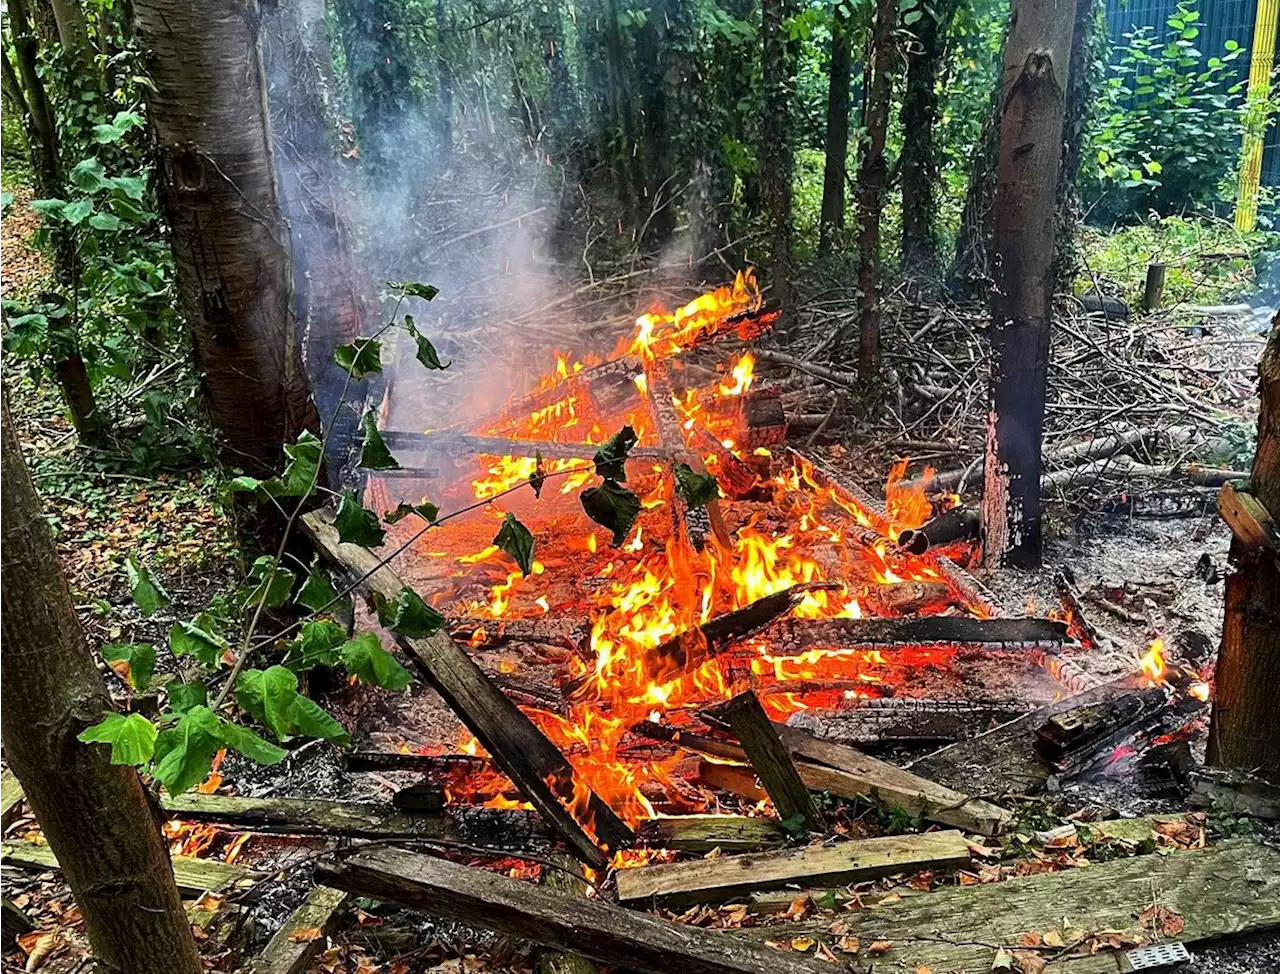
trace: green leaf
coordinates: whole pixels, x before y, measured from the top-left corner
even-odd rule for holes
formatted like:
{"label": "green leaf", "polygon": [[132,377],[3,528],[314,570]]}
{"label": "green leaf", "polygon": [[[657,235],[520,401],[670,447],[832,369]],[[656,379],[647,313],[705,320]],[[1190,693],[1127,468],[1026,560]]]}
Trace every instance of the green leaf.
{"label": "green leaf", "polygon": [[67,201],[59,199],[42,199],[40,200],[33,200],[29,205],[32,210],[42,216],[49,218],[61,217],[64,210],[67,205]]}
{"label": "green leaf", "polygon": [[139,714],[122,715],[112,712],[100,722],[82,731],[76,739],[84,743],[109,743],[111,747],[111,764],[139,766],[149,761],[155,752],[158,731],[151,722]]}
{"label": "green leaf", "polygon": [[122,175],[113,177],[109,181],[112,188],[118,190],[134,201],[142,202],[145,194],[146,178]]}
{"label": "green leaf", "polygon": [[432,285],[409,281],[388,281],[388,288],[402,292],[407,295],[421,298],[430,302],[439,293],[439,289]]}
{"label": "green leaf", "polygon": [[344,543],[351,543],[370,548],[381,546],[385,539],[385,532],[375,514],[361,506],[352,489],[343,490],[340,503],[335,516],[334,524],[339,534],[339,540]]}
{"label": "green leaf", "polygon": [[678,463],[675,472],[677,493],[689,508],[699,508],[718,498],[720,494],[717,479],[709,473],[698,473],[685,463]]}
{"label": "green leaf", "polygon": [[381,433],[377,427],[374,410],[370,409],[364,414],[363,425],[365,434],[359,463],[361,467],[372,470],[399,470],[401,466],[389,450]]}
{"label": "green leaf", "polygon": [[134,690],[144,689],[149,685],[155,670],[156,656],[154,647],[150,644],[134,643],[114,643],[103,646],[101,652],[104,659],[109,662],[124,660],[128,665],[128,682]]}
{"label": "green leaf", "polygon": [[539,450],[535,452],[535,472],[529,477],[529,482],[534,491],[536,498],[540,499],[541,490],[545,483],[547,477],[544,465],[544,460]]}
{"label": "green leaf", "polygon": [[294,701],[299,697],[297,676],[285,666],[273,665],[263,672],[261,679],[262,705],[264,717],[263,721],[281,741],[288,737],[294,726],[291,717]]}
{"label": "green leaf", "polygon": [[247,607],[261,605],[266,608],[278,608],[288,601],[296,580],[296,575],[291,570],[276,566],[276,560],[273,556],[263,555],[258,558],[252,567],[248,578],[240,590],[241,605]]}
{"label": "green leaf", "polygon": [[123,221],[114,215],[109,213],[96,213],[90,217],[89,222],[90,226],[94,229],[104,231],[115,231],[121,229],[124,225]]}
{"label": "green leaf", "polygon": [[793,836],[797,836],[806,832],[806,816],[801,812],[797,812],[780,823],[783,829]]}
{"label": "green leaf", "polygon": [[287,461],[282,475],[265,482],[262,486],[272,495],[278,497],[301,497],[309,494],[318,478],[323,449],[322,441],[309,430],[303,430],[296,443],[283,446]]}
{"label": "green leaf", "polygon": [[108,186],[104,168],[100,160],[92,157],[83,160],[73,167],[68,174],[68,178],[72,185],[85,192],[92,193]]}
{"label": "green leaf", "polygon": [[87,197],[68,204],[63,208],[61,215],[66,222],[74,226],[78,226],[82,222],[93,212],[94,206],[93,201]]}
{"label": "green leaf", "polygon": [[169,646],[176,655],[192,655],[205,667],[217,667],[228,645],[227,641],[217,632],[216,621],[207,613],[202,613],[190,622],[179,622],[174,624],[169,631]]}
{"label": "green leaf", "polygon": [[327,740],[342,746],[350,745],[350,735],[334,717],[306,696],[295,695],[289,715],[292,724],[299,732],[308,736]]}
{"label": "green leaf", "polygon": [[442,363],[435,348],[429,340],[419,332],[415,325],[412,316],[405,315],[405,326],[414,339],[417,345],[416,359],[425,367],[434,370],[443,370],[448,368],[451,363]]}
{"label": "green leaf", "polygon": [[364,683],[395,691],[403,689],[413,681],[412,676],[391,653],[384,649],[376,633],[365,631],[343,644],[339,650],[342,661],[348,671]]}
{"label": "green leaf", "polygon": [[303,585],[295,597],[296,603],[316,612],[322,611],[333,603],[337,598],[337,594],[326,573],[318,564],[313,564]]}
{"label": "green leaf", "polygon": [[638,438],[633,428],[628,424],[602,445],[594,455],[595,471],[602,478],[619,482],[626,481],[625,462],[631,449],[637,443]]}
{"label": "green leaf", "polygon": [[515,559],[523,575],[529,575],[532,571],[533,555],[535,540],[531,532],[511,513],[506,513],[501,526],[492,543]]}
{"label": "green leaf", "polygon": [[166,688],[168,696],[170,710],[181,715],[196,706],[207,704],[207,688],[202,682],[186,683],[175,681],[168,684]]}
{"label": "green leaf", "polygon": [[148,569],[140,563],[136,556],[132,555],[124,563],[129,582],[131,595],[144,617],[150,617],[161,607],[169,604],[171,600],[159,583],[153,580]]}
{"label": "green leaf", "polygon": [[419,516],[429,523],[435,523],[440,513],[438,506],[429,502],[425,498],[417,504],[413,505],[403,501],[399,503],[395,509],[384,514],[383,519],[386,523],[393,524],[412,514]]}
{"label": "green leaf", "polygon": [[638,496],[612,480],[607,479],[599,486],[583,490],[580,497],[583,508],[592,520],[613,532],[612,544],[618,547],[625,539],[642,509]]}
{"label": "green leaf", "polygon": [[238,705],[259,722],[266,724],[265,709],[265,701],[263,685],[265,672],[259,669],[250,668],[242,671],[237,679],[234,691],[234,695]]}
{"label": "green leaf", "polygon": [[358,338],[352,343],[340,346],[334,351],[334,360],[339,367],[348,372],[357,380],[362,379],[372,373],[382,372],[381,357],[381,342],[371,338]]}
{"label": "green leaf", "polygon": [[220,742],[235,751],[262,765],[276,765],[287,756],[287,751],[269,742],[250,729],[233,722],[220,720]]}
{"label": "green leaf", "polygon": [[401,591],[394,606],[389,606],[384,603],[379,609],[379,618],[383,625],[406,638],[426,638],[443,628],[446,621],[443,615],[425,603],[412,589],[405,587]]}
{"label": "green leaf", "polygon": [[296,645],[296,656],[292,654],[288,662],[289,668],[296,672],[317,665],[336,666],[339,660],[338,649],[346,639],[346,628],[330,620],[313,620],[304,623],[301,628],[299,639]]}
{"label": "green leaf", "polygon": [[220,722],[207,706],[197,705],[186,712],[176,726],[160,733],[155,744],[156,764],[153,773],[171,795],[180,794],[204,780],[210,772],[213,758],[222,745]]}
{"label": "green leaf", "polygon": [[224,495],[230,495],[241,492],[255,492],[264,488],[265,482],[257,478],[245,475],[241,475],[233,478],[228,482],[224,489]]}

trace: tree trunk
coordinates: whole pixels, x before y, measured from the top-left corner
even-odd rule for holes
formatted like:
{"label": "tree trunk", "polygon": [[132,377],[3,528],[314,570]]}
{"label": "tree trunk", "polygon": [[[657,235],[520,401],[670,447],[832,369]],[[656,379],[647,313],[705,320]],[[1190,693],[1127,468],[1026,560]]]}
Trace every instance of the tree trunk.
{"label": "tree trunk", "polygon": [[411,62],[398,31],[391,0],[340,0],[335,4],[352,97],[353,111],[363,159],[371,168],[388,172],[417,157],[421,132],[417,131],[416,102],[413,92]]}
{"label": "tree trunk", "polygon": [[770,245],[769,277],[774,300],[781,304],[785,322],[794,314],[792,198],[793,150],[790,128],[790,105],[794,92],[795,57],[793,47],[784,34],[784,23],[792,12],[789,0],[762,0],[762,67],[764,98],[764,113],[761,121],[760,186],[764,209],[769,223]]}
{"label": "tree trunk", "polygon": [[947,47],[947,34],[959,0],[941,0],[931,6],[918,5],[913,8],[921,17],[907,28],[915,35],[907,67],[905,92],[901,112],[903,143],[901,158],[902,220],[902,257],[904,267],[929,274],[937,270],[938,258],[935,222],[937,207],[936,185],[939,178],[939,165],[934,140],[934,128],[938,111],[937,83]]}
{"label": "tree trunk", "polygon": [[1077,183],[1080,169],[1084,134],[1093,100],[1090,96],[1101,80],[1094,69],[1093,42],[1098,15],[1096,0],[1076,0],[1074,29],[1062,136],[1063,146],[1061,171],[1057,190],[1055,252],[1053,279],[1057,292],[1070,294],[1081,265],[1074,244],[1074,235],[1082,217]]}
{"label": "tree trunk", "polygon": [[1036,568],[1041,563],[1040,476],[1051,311],[1055,200],[1060,167],[1062,131],[1074,19],[1074,0],[1013,0],[1003,78],[999,166],[993,206],[993,241],[995,281],[991,305],[992,372],[983,505],[983,548],[987,563]]}
{"label": "tree trunk", "polygon": [[452,156],[453,132],[453,77],[446,46],[447,28],[445,0],[436,0],[434,7],[437,80],[438,90],[436,117],[437,152],[442,165],[447,165]]}
{"label": "tree trunk", "polygon": [[77,734],[106,715],[111,706],[79,623],[10,418],[6,397],[3,405],[0,492],[3,507],[2,654],[8,677],[0,686],[0,727],[8,763],[18,778],[81,911],[98,970],[118,974],[200,974],[202,967],[174,880],[168,854],[135,769],[109,764],[109,748],[77,742]]}
{"label": "tree trunk", "polygon": [[858,313],[859,345],[859,375],[865,380],[874,376],[880,369],[880,334],[881,326],[880,285],[881,281],[880,228],[887,177],[885,147],[892,90],[892,77],[895,55],[893,34],[898,8],[895,0],[877,0],[868,61],[870,68],[867,85],[864,114],[865,139],[863,143],[857,183],[859,308]]}
{"label": "tree trunk", "polygon": [[221,435],[219,449],[223,461],[257,476],[273,473],[282,461],[281,444],[295,440],[301,430],[319,425],[294,331],[291,257],[276,190],[266,92],[257,37],[258,7],[235,0],[212,0],[196,5],[170,0],[133,0],[135,22],[156,90],[148,93],[149,119],[154,132],[163,205],[171,230],[180,305],[193,333],[197,361],[212,422]]}
{"label": "tree trunk", "polygon": [[673,139],[678,136],[672,132],[668,115],[669,101],[666,83],[666,65],[669,54],[669,36],[674,10],[673,0],[650,0],[645,21],[637,37],[637,61],[643,119],[645,170],[648,181],[645,192],[652,205],[650,214],[646,214],[647,229],[644,242],[650,249],[658,249],[670,238],[675,226],[675,208],[671,200],[679,189],[674,164]]}
{"label": "tree trunk", "polygon": [[849,114],[849,95],[852,67],[848,7],[839,3],[832,15],[831,61],[827,102],[824,173],[821,207],[819,251],[829,254],[834,247],[838,231],[844,227],[844,189],[847,173]]}
{"label": "tree trunk", "polygon": [[[1214,697],[1207,756],[1210,765],[1256,773],[1280,786],[1280,705],[1275,692],[1280,683],[1280,559],[1275,551],[1267,551],[1233,538],[1229,557],[1234,570],[1226,580],[1224,630],[1216,668]],[[1261,397],[1257,447],[1248,491],[1270,515],[1274,525],[1280,515],[1280,314],[1273,321],[1271,335],[1260,365]]]}
{"label": "tree trunk", "polygon": [[96,410],[96,402],[83,357],[73,342],[55,342],[52,349],[54,376],[67,406],[70,419],[83,442],[96,442],[101,439],[102,425]]}

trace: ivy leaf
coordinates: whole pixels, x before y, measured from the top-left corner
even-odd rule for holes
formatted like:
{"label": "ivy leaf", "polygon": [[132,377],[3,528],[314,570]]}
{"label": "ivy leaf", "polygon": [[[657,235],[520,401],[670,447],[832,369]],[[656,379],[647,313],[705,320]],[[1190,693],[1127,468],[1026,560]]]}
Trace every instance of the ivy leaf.
{"label": "ivy leaf", "polygon": [[607,479],[599,486],[582,490],[580,497],[583,508],[592,520],[613,532],[612,544],[616,547],[624,541],[640,513],[641,505],[639,497],[613,480]]}
{"label": "ivy leaf", "polygon": [[286,667],[275,665],[264,671],[261,680],[264,722],[281,741],[287,738],[293,728],[292,715],[294,702],[299,697],[297,676]]}
{"label": "ivy leaf", "polygon": [[120,675],[124,676],[134,690],[144,689],[149,685],[155,670],[156,655],[153,645],[138,643],[114,643],[103,646],[101,652],[104,659],[110,663],[123,661],[125,673]]}
{"label": "ivy leaf", "polygon": [[540,499],[541,490],[545,483],[547,477],[544,465],[544,459],[540,451],[535,451],[535,472],[529,477],[529,482],[534,491],[536,498]]}
{"label": "ivy leaf", "polygon": [[94,192],[108,185],[103,164],[95,156],[83,160],[73,167],[68,174],[69,181],[77,188],[85,192]]}
{"label": "ivy leaf", "polygon": [[429,502],[425,498],[414,506],[402,500],[394,510],[385,513],[383,519],[386,523],[393,524],[412,514],[416,514],[428,522],[434,524],[439,516],[440,510],[438,506]]}
{"label": "ivy leaf", "polygon": [[533,555],[535,540],[531,532],[511,513],[506,513],[501,526],[492,543],[514,558],[522,573],[527,576],[532,572]]}
{"label": "ivy leaf", "polygon": [[130,587],[131,596],[140,609],[144,617],[150,617],[161,607],[169,604],[171,600],[163,588],[152,578],[148,569],[140,563],[136,556],[130,555],[125,564]]}
{"label": "ivy leaf", "polygon": [[111,764],[139,766],[148,762],[155,752],[158,733],[156,727],[140,714],[123,715],[111,712],[100,722],[82,731],[76,738],[83,743],[107,743],[111,745]]}
{"label": "ivy leaf", "polygon": [[344,543],[352,543],[367,548],[377,547],[383,544],[385,537],[385,532],[375,514],[360,505],[353,490],[349,489],[343,491],[340,503],[335,516],[334,524],[339,534],[339,540]]}
{"label": "ivy leaf", "polygon": [[297,655],[292,654],[286,664],[296,672],[318,665],[333,667],[337,665],[339,658],[337,650],[346,639],[346,628],[330,620],[314,620],[303,623],[299,639],[296,644]]}
{"label": "ivy leaf", "polygon": [[412,316],[405,315],[405,327],[414,339],[417,345],[416,359],[425,367],[434,370],[443,370],[448,368],[451,363],[442,363],[435,348],[430,341],[417,329]]}
{"label": "ivy leaf", "polygon": [[371,408],[364,414],[363,425],[365,434],[359,463],[361,467],[372,470],[393,470],[402,468],[388,448],[383,437],[376,424],[374,412]]}
{"label": "ivy leaf", "polygon": [[384,649],[376,633],[366,631],[343,644],[339,651],[342,661],[348,672],[355,676],[364,683],[395,691],[403,689],[413,681],[412,676],[391,653]]}
{"label": "ivy leaf", "polygon": [[169,646],[176,656],[191,655],[207,668],[217,666],[229,643],[216,631],[216,623],[208,613],[202,613],[191,621],[174,623],[169,632]]}
{"label": "ivy leaf", "polygon": [[169,709],[175,713],[182,714],[197,706],[207,704],[207,689],[204,683],[198,682],[188,683],[173,681],[168,684],[166,688],[169,704]]}
{"label": "ivy leaf", "polygon": [[209,774],[214,756],[222,745],[218,719],[207,706],[198,705],[185,712],[177,725],[160,733],[155,744],[156,764],[153,773],[171,795],[180,794],[204,780]]}
{"label": "ivy leaf", "polygon": [[303,430],[295,444],[287,444],[283,447],[287,460],[283,473],[261,484],[271,495],[278,497],[301,497],[309,494],[318,478],[323,449],[322,441],[309,430]]}
{"label": "ivy leaf", "polygon": [[675,472],[677,494],[689,508],[699,508],[721,496],[716,478],[708,473],[698,473],[687,463],[678,463]]}
{"label": "ivy leaf", "polygon": [[224,488],[224,495],[231,495],[242,492],[255,492],[264,488],[265,483],[260,479],[245,475],[241,475],[231,479]]}
{"label": "ivy leaf", "polygon": [[303,585],[295,597],[296,603],[316,612],[322,611],[336,600],[338,596],[325,571],[317,564],[313,564]]}
{"label": "ivy leaf", "polygon": [[288,601],[296,580],[296,575],[291,570],[281,567],[276,567],[276,559],[269,555],[262,555],[254,562],[248,578],[241,589],[241,605],[246,606],[256,606],[260,604],[266,608],[278,608]]}
{"label": "ivy leaf", "polygon": [[309,698],[302,695],[294,695],[289,717],[294,727],[301,733],[311,737],[324,739],[345,747],[351,743],[350,735],[334,717]]}
{"label": "ivy leaf", "polygon": [[372,338],[358,338],[354,342],[337,347],[334,352],[334,360],[337,365],[351,374],[354,379],[362,379],[373,373],[381,373],[381,342]]}
{"label": "ivy leaf", "polygon": [[230,721],[220,721],[219,736],[222,744],[260,764],[268,766],[278,764],[289,752],[269,742],[250,729]]}
{"label": "ivy leaf", "polygon": [[407,295],[421,298],[430,302],[439,293],[439,289],[432,285],[409,281],[388,281],[388,287],[393,290],[399,291]]}
{"label": "ivy leaf", "polygon": [[625,462],[631,449],[636,443],[638,438],[633,428],[628,424],[602,445],[594,455],[595,471],[602,478],[619,482],[626,481]]}
{"label": "ivy leaf", "polygon": [[405,638],[426,638],[440,630],[446,622],[445,617],[424,602],[412,589],[405,587],[401,591],[394,608],[384,603],[379,609],[379,616],[381,623]]}

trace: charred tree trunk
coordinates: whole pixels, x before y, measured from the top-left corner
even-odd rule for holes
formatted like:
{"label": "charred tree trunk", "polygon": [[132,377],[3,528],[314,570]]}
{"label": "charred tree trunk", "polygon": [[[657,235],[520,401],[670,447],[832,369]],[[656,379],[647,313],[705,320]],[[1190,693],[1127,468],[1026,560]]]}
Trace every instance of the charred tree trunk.
{"label": "charred tree trunk", "polygon": [[849,114],[849,96],[852,68],[848,6],[839,3],[832,16],[831,60],[827,104],[824,172],[819,245],[820,252],[828,253],[834,248],[837,235],[844,225],[844,189],[847,173]]}
{"label": "charred tree trunk", "polygon": [[1000,154],[993,208],[993,241],[995,281],[991,305],[992,372],[983,505],[983,548],[988,563],[1037,568],[1041,562],[1040,477],[1051,311],[1055,199],[1061,159],[1061,140],[1074,18],[1074,0],[1013,0],[1002,85]]}
{"label": "charred tree trunk", "polygon": [[877,0],[868,61],[869,69],[864,114],[865,137],[857,182],[859,315],[859,374],[865,381],[879,372],[881,316],[880,300],[881,266],[880,248],[881,242],[880,225],[888,174],[885,156],[885,146],[892,89],[892,75],[895,56],[893,32],[898,9],[895,0]]}
{"label": "charred tree trunk", "polygon": [[792,11],[789,0],[762,0],[762,67],[764,98],[764,112],[761,122],[760,185],[764,208],[769,223],[770,243],[769,275],[773,299],[781,304],[784,316],[789,317],[794,313],[792,199],[793,152],[790,127],[790,104],[794,91],[795,60],[793,47],[785,36],[784,23]]}
{"label": "charred tree trunk", "polygon": [[2,682],[2,728],[6,757],[21,785],[80,908],[98,969],[115,974],[200,974],[202,967],[175,883],[168,854],[136,770],[111,764],[107,747],[79,743],[76,736],[110,711],[110,703],[87,646],[10,419],[6,396],[3,404],[1,494],[3,501],[3,662],[10,677]]}
{"label": "charred tree trunk", "polygon": [[212,422],[221,435],[220,454],[225,462],[256,475],[273,473],[282,459],[281,445],[318,424],[294,330],[292,272],[287,233],[276,192],[266,91],[258,45],[256,4],[217,0],[194,5],[173,0],[133,0],[134,17],[155,88],[147,98],[155,141],[164,210],[170,226],[180,304],[193,334],[197,361]]}
{"label": "charred tree trunk", "polygon": [[1075,250],[1074,236],[1081,218],[1080,202],[1077,184],[1081,163],[1083,140],[1091,102],[1090,94],[1099,78],[1094,70],[1093,43],[1098,17],[1096,0],[1076,0],[1074,29],[1062,137],[1062,163],[1057,192],[1055,254],[1053,281],[1057,292],[1071,293],[1079,268],[1079,257]]}
{"label": "charred tree trunk", "polygon": [[[1273,783],[1280,784],[1280,708],[1275,691],[1280,682],[1280,558],[1277,551],[1246,542],[1237,534],[1231,543],[1230,558],[1234,570],[1226,580],[1224,630],[1216,670],[1213,707],[1207,755],[1210,765],[1255,772]],[[1280,512],[1280,315],[1273,322],[1271,335],[1260,366],[1261,396],[1257,447],[1248,491],[1272,519],[1272,539]]]}

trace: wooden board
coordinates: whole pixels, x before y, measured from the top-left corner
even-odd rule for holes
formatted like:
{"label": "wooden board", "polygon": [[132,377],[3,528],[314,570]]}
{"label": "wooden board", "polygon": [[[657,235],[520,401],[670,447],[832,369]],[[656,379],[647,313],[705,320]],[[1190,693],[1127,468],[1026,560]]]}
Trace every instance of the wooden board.
{"label": "wooden board", "polygon": [[0,774],[0,831],[7,829],[17,812],[19,805],[25,797],[23,789],[17,778],[10,769],[6,768]]}
{"label": "wooden board", "polygon": [[[1141,934],[1140,913],[1155,902],[1179,913],[1186,926],[1174,939],[1189,943],[1280,926],[1280,851],[1255,842],[1238,840],[1199,850],[1133,857],[1060,872],[977,886],[951,888],[840,916],[864,945],[883,939],[893,944],[877,961],[877,969],[914,971],[919,964],[947,974],[989,974],[997,948],[1015,949],[1022,933],[1060,931],[1064,918],[1081,933],[1114,930]],[[1112,974],[1124,970],[1116,953],[1105,952],[1089,957],[1056,959],[1046,969],[1049,974]],[[832,940],[829,917],[822,923],[805,922],[741,930],[737,935],[754,940],[803,936]]]}
{"label": "wooden board", "polygon": [[[246,867],[214,860],[176,856],[172,859],[175,878],[180,892],[191,895],[198,895],[204,892],[218,892],[242,881],[252,880],[256,875]],[[44,871],[56,870],[60,867],[52,850],[47,844],[40,844],[27,840],[4,841],[0,848],[0,857],[6,864]]]}
{"label": "wooden board", "polygon": [[[316,886],[273,936],[261,954],[251,965],[253,974],[304,974],[312,958],[326,946],[326,937],[335,926],[340,912],[353,897],[344,891],[322,886]],[[313,937],[309,936],[312,931],[317,934]]]}
{"label": "wooden board", "polygon": [[811,958],[775,951],[762,945],[714,931],[674,923],[592,899],[580,898],[428,856],[386,848],[366,850],[343,861],[323,860],[316,869],[317,880],[362,895],[561,950],[569,950],[625,970],[685,974],[833,974],[834,967]]}
{"label": "wooden board", "polygon": [[654,865],[617,872],[618,895],[621,902],[656,901],[672,906],[730,900],[757,891],[778,889],[793,885],[804,886],[843,885],[898,873],[932,869],[941,870],[968,866],[971,857],[964,836],[957,829],[939,832],[848,841],[778,851]]}
{"label": "wooden board", "polygon": [[[448,633],[440,631],[425,639],[400,638],[399,642],[449,706],[492,756],[494,762],[516,784],[545,820],[559,832],[582,861],[596,868],[606,868],[610,853],[633,844],[634,835],[613,810],[580,780],[565,757],[501,691]],[[378,567],[379,557],[363,547],[339,542],[331,509],[312,511],[302,517],[303,528],[324,555],[361,578],[368,575],[361,586],[394,602],[406,586],[388,566]],[[578,794],[586,795],[585,819],[593,823],[594,834],[588,833],[564,805]]]}
{"label": "wooden board", "polygon": [[640,824],[638,836],[641,841],[652,846],[682,851],[703,853],[718,848],[728,853],[753,851],[781,844],[788,838],[787,833],[774,820],[735,815],[702,814],[696,815],[661,817]]}
{"label": "wooden board", "polygon": [[291,798],[250,798],[220,795],[204,795],[192,792],[176,796],[165,795],[161,801],[163,810],[179,818],[233,825],[253,830],[301,834],[320,833],[372,838],[455,838],[454,831],[443,815],[410,813],[379,804]]}
{"label": "wooden board", "polygon": [[[544,865],[539,882],[548,889],[576,897],[587,897],[591,889],[581,874],[581,868],[567,853],[554,853],[549,861],[559,869]],[[537,974],[598,974],[598,968],[593,962],[578,954],[543,948],[537,955]]]}

